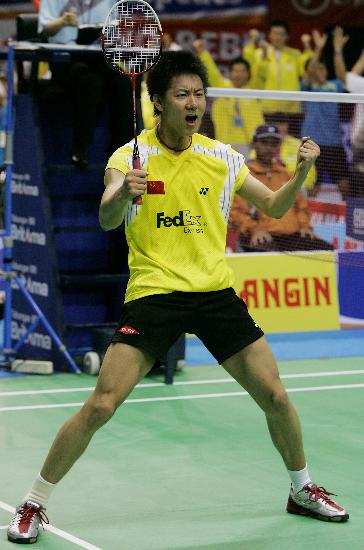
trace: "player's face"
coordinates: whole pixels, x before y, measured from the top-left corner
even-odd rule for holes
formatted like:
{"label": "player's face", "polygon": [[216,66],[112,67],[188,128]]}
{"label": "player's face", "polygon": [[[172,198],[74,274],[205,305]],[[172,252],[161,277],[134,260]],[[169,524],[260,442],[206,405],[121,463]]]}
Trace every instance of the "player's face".
{"label": "player's face", "polygon": [[230,74],[230,79],[234,87],[239,88],[244,86],[248,83],[250,76],[249,72],[245,64],[241,63],[234,63],[231,69]]}
{"label": "player's face", "polygon": [[283,48],[286,44],[288,39],[288,35],[286,29],[283,27],[277,26],[275,26],[270,29],[269,36],[270,43],[276,48],[279,49]]}
{"label": "player's face", "polygon": [[180,136],[189,136],[199,130],[206,107],[206,98],[202,82],[199,76],[191,74],[186,74],[173,77],[164,98],[160,99],[160,103],[159,107],[162,112],[161,117],[161,123],[163,128]]}

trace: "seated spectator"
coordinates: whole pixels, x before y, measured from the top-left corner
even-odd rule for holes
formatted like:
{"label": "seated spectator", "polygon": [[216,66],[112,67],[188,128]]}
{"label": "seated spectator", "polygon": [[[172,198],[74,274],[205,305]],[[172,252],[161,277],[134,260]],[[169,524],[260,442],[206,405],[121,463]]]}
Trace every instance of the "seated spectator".
{"label": "seated spectator", "polygon": [[[349,92],[363,94],[364,92],[364,76],[362,76],[364,72],[364,49],[354,65],[349,72],[347,69],[344,58],[343,51],[345,44],[349,41],[349,36],[345,35],[341,27],[336,27],[333,32],[334,60],[334,66],[337,77],[341,79]],[[354,182],[349,191],[350,196],[364,195],[364,104],[358,103],[355,108],[352,124],[351,139],[353,150],[353,160]]]}
{"label": "seated spectator", "polygon": [[[257,88],[269,90],[284,90],[298,91],[300,87],[300,79],[303,73],[305,62],[313,55],[307,35],[302,36],[304,51],[302,52],[298,49],[287,46],[289,38],[289,27],[285,21],[276,20],[271,23],[268,36],[268,42],[260,39],[260,32],[253,28],[249,33],[249,39],[243,50],[243,57],[251,63],[253,79]],[[299,102],[277,100],[263,100],[263,110],[267,120],[270,113],[279,111],[291,114],[292,119],[296,119],[301,111]]]}
{"label": "seated spectator", "polygon": [[[284,166],[289,174],[293,176],[296,166],[297,156],[297,152],[300,142],[300,140],[289,133],[289,117],[284,113],[278,113],[278,112],[270,117],[274,126],[276,126],[281,137],[281,142],[278,155],[276,160]],[[307,176],[303,187],[309,191],[313,189],[316,183],[317,175],[316,167],[313,165]],[[249,157],[249,160],[256,158],[255,150],[252,150]]]}
{"label": "seated spectator", "polygon": [[[342,195],[343,199],[347,198],[350,187],[350,173],[345,150],[343,144],[343,132],[341,127],[338,104],[326,102],[304,102],[304,117],[302,127],[302,135],[310,136],[320,147],[321,153],[316,163],[317,173],[317,183],[312,194],[316,194],[320,185],[325,181],[325,176],[329,176],[332,182],[337,185]],[[327,40],[327,34],[322,35],[315,29],[312,34],[315,42],[315,49],[313,57],[306,63],[306,71],[303,77],[301,87],[302,91],[325,92],[334,92],[339,93],[345,91],[341,79],[327,80],[328,72],[327,67],[321,59],[321,55]]]}
{"label": "seated spectator", "polygon": [[[211,116],[214,128],[215,138],[224,143],[229,143],[237,151],[247,156],[255,127],[264,123],[260,100],[252,98],[222,98],[214,99],[211,110]],[[231,61],[229,65],[229,78],[223,77],[211,55],[206,49],[203,39],[194,41],[194,48],[201,60],[205,65],[208,72],[209,85],[213,87],[232,88],[246,89],[252,87],[250,67],[249,63],[243,58],[237,58]]]}
{"label": "seated spectator", "polygon": [[[93,133],[101,105],[106,104],[110,106],[110,121],[111,141],[109,149],[110,153],[129,140],[133,131],[131,84],[128,78],[111,70],[105,62],[102,56],[89,58],[83,54],[72,52],[69,63],[51,63],[52,81],[62,89],[66,88],[72,103],[73,111],[73,137],[71,155],[72,161],[81,168],[87,165],[86,149],[93,139]],[[104,0],[92,3],[86,0],[42,0],[39,15],[39,32],[43,32],[51,43],[75,44],[78,37],[78,26],[83,25],[100,25],[100,29],[109,11],[114,3],[114,0]]]}
{"label": "seated spectator", "polygon": [[[316,236],[310,223],[310,217],[307,202],[301,193],[298,193],[293,205],[281,219],[273,219],[258,211],[251,213],[251,218],[257,222],[249,227],[244,218],[242,227],[247,227],[247,231],[240,236],[240,249],[247,251],[284,251],[307,250],[332,250],[333,246]],[[276,126],[262,125],[255,130],[253,144],[256,154],[256,159],[246,162],[250,172],[274,192],[290,179],[290,175],[285,168],[276,159],[279,153],[281,137]],[[247,206],[243,207],[240,203],[239,208],[247,212]],[[238,219],[233,222],[238,225]]]}

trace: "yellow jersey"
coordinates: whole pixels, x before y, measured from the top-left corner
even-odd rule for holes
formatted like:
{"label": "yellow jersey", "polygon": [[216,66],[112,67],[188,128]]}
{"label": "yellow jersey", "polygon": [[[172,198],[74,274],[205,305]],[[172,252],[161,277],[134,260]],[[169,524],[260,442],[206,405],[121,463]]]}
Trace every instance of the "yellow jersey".
{"label": "yellow jersey", "polygon": [[[195,292],[214,291],[230,287],[234,281],[233,273],[227,265],[225,253],[227,226],[230,208],[235,192],[241,188],[248,173],[244,157],[229,146],[199,134],[193,134],[191,146],[177,156],[164,147],[157,139],[155,129],[142,131],[138,139],[141,165],[148,173],[148,193],[142,196],[142,205],[128,204],[124,218],[126,236],[129,248],[129,262],[130,275],[125,298],[126,302],[154,294],[169,293],[175,291]],[[132,169],[133,141],[116,150],[110,158],[106,168],[117,169],[125,174]]]}
{"label": "yellow jersey", "polygon": [[[243,56],[251,63],[253,78],[258,89],[272,90],[297,91],[300,89],[300,80],[303,75],[305,63],[312,57],[313,53],[310,49],[303,52],[295,48],[285,47],[280,51],[276,51],[272,46],[269,46],[266,58],[263,58],[263,53],[260,48],[256,48],[251,44],[247,44],[243,50]],[[299,102],[283,100],[262,100],[263,110],[266,113],[274,112],[299,113],[301,109]]]}
{"label": "yellow jersey", "polygon": [[[216,139],[225,143],[233,144],[231,146],[241,145],[250,146],[254,132],[257,126],[264,124],[264,119],[260,102],[254,98],[230,98],[223,97],[214,99],[211,110],[211,117],[213,122]],[[206,49],[198,55],[200,59],[204,64],[208,73],[209,85],[213,87],[232,88],[233,86],[231,81],[223,77],[211,55]]]}

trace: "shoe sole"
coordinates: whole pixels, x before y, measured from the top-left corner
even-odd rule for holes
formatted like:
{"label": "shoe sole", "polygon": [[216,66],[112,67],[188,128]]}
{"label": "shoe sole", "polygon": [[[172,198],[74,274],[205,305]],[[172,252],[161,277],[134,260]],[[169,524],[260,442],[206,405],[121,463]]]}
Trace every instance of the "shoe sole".
{"label": "shoe sole", "polygon": [[39,537],[32,537],[28,539],[21,538],[12,538],[12,537],[8,535],[8,537],[7,535],[8,541],[18,544],[32,544],[37,542],[37,538]]}
{"label": "shoe sole", "polygon": [[312,517],[321,521],[330,522],[335,522],[337,523],[342,522],[346,522],[349,518],[349,514],[342,515],[338,516],[326,516],[305,508],[295,503],[291,497],[289,497],[286,509],[288,513],[297,515],[308,516]]}

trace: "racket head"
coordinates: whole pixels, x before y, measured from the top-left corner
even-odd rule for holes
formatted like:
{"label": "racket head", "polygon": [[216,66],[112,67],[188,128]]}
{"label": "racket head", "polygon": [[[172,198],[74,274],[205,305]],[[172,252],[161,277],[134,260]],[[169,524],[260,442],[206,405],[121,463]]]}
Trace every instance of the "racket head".
{"label": "racket head", "polygon": [[122,0],[115,3],[109,12],[104,24],[102,32],[102,47],[105,59],[109,66],[117,72],[132,76],[143,74],[156,64],[160,56],[162,48],[162,28],[157,15],[151,6],[143,0]]}

